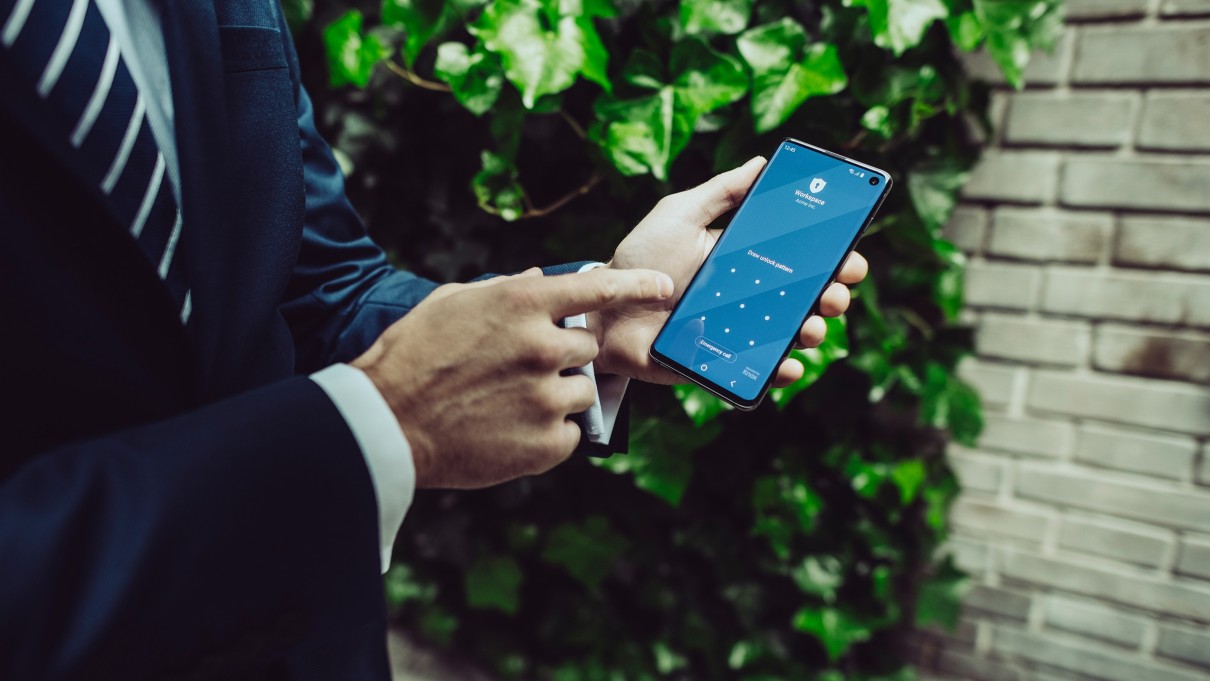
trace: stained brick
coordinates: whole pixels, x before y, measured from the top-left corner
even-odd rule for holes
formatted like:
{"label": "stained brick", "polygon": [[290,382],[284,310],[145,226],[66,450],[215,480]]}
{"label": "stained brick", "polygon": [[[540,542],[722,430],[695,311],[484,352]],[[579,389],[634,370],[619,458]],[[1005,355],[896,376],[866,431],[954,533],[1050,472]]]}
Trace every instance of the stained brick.
{"label": "stained brick", "polygon": [[1065,6],[1067,19],[1074,21],[1096,19],[1117,19],[1143,16],[1146,12],[1149,0],[1067,0]]}
{"label": "stained brick", "polygon": [[1198,631],[1163,624],[1160,628],[1156,651],[1158,655],[1190,663],[1206,668],[1210,668],[1210,634],[1204,630]]}
{"label": "stained brick", "polygon": [[1189,478],[1196,455],[1196,442],[1189,438],[1138,432],[1092,424],[1081,427],[1075,452],[1075,460],[1093,466],[1177,480]]}
{"label": "stained brick", "polygon": [[1201,382],[1210,381],[1210,336],[1186,332],[1165,331],[1114,326],[1102,326],[1097,331],[1094,349],[1093,363],[1096,368],[1114,372]]}
{"label": "stained brick", "polygon": [[[1120,231],[1114,252],[1115,264],[1189,270],[1210,270],[1210,219],[1194,219],[1175,217],[1141,216],[1127,216],[1122,218]],[[1210,108],[1207,109],[1205,127],[1210,128]]]}
{"label": "stained brick", "polygon": [[1025,203],[1043,203],[1054,196],[1060,156],[1050,152],[1008,152],[988,151],[974,170],[969,181],[962,191],[964,197],[971,199]]}
{"label": "stained brick", "polygon": [[[1042,311],[1091,317],[1201,326],[1210,326],[1210,279],[1193,275],[1122,272],[1105,273],[1088,269],[1053,267],[1047,270],[1041,305]],[[1006,293],[999,298],[1010,299]],[[1000,278],[1001,283],[1007,283],[1005,278]],[[995,297],[989,292],[986,297]]]}
{"label": "stained brick", "polygon": [[1150,84],[1155,83],[1210,83],[1210,28],[1202,26],[1116,27],[1109,28],[1089,28],[1080,34],[1072,76],[1073,81],[1081,84],[1126,83]]}
{"label": "stained brick", "polygon": [[1188,537],[1183,540],[1175,569],[1177,573],[1210,580],[1210,540]]}
{"label": "stained brick", "polygon": [[1158,530],[1152,530],[1147,532],[1127,529],[1120,526],[1112,526],[1103,521],[1086,520],[1074,518],[1065,518],[1062,524],[1059,537],[1059,546],[1071,551],[1110,558],[1147,567],[1159,567],[1172,544],[1171,533],[1165,534]]}
{"label": "stained brick", "polygon": [[1075,95],[1034,92],[1016,94],[1010,101],[1004,133],[1004,142],[1015,144],[1081,146],[1086,147],[1117,147],[1129,142],[1132,130],[1131,121],[1135,95],[1119,93],[1079,94]]}
{"label": "stained brick", "polygon": [[975,501],[969,498],[960,498],[954,504],[951,510],[951,518],[955,525],[985,533],[1036,543],[1040,543],[1048,528],[1050,519],[1044,515],[1031,511],[1019,509],[1012,509],[981,501]]}
{"label": "stained brick", "polygon": [[1035,210],[1016,208],[1000,208],[995,211],[988,253],[1000,256],[1045,261],[1084,262],[1096,262],[1109,247],[1113,223],[1112,215],[1104,213],[1062,212],[1051,210]]}
{"label": "stained brick", "polygon": [[1176,159],[1158,160],[1123,159],[1106,157],[1080,157],[1067,159],[1060,186],[1060,197],[1063,205],[1079,207],[1121,208],[1125,209],[1204,212],[1210,211],[1210,164],[1199,160]]}
{"label": "stained brick", "polygon": [[942,230],[943,236],[961,249],[969,253],[977,253],[982,246],[988,225],[988,214],[986,210],[977,206],[959,205],[954,209],[949,220]]}
{"label": "stained brick", "polygon": [[940,670],[946,673],[956,675],[967,681],[1032,681],[1031,675],[1020,665],[1010,661],[992,660],[975,656],[965,652],[947,649],[941,653],[938,665]]}
{"label": "stained brick", "polygon": [[1210,527],[1210,494],[1146,485],[1099,479],[1082,472],[1069,471],[1065,472],[1031,465],[1021,467],[1017,472],[1016,491],[1019,496],[1049,503],[1058,506],[1084,509],[1180,529],[1198,530]]}
{"label": "stained brick", "polygon": [[1045,597],[1043,610],[1046,627],[1072,632],[1108,641],[1129,648],[1138,648],[1146,627],[1144,618],[1124,614],[1101,605],[1055,595]]}
{"label": "stained brick", "polygon": [[950,540],[949,545],[956,565],[961,569],[975,575],[981,575],[989,569],[991,558],[991,550],[986,542],[958,535],[954,535]]}
{"label": "stained brick", "polygon": [[1041,279],[1041,272],[1038,268],[1026,265],[972,262],[968,267],[966,273],[966,301],[969,305],[1003,308],[1028,309],[1036,298]]}
{"label": "stained brick", "polygon": [[987,313],[983,316],[977,331],[976,347],[980,355],[1027,362],[1072,366],[1079,364],[1089,346],[1090,329],[1086,323],[1057,320],[1023,318],[1019,316]]}
{"label": "stained brick", "polygon": [[1201,674],[1174,666],[1148,660],[1088,643],[1073,641],[1054,636],[997,627],[993,633],[992,650],[997,654],[1020,657],[1107,681],[1205,681]]}
{"label": "stained brick", "polygon": [[[1138,143],[1141,148],[1183,151],[1210,151],[1210,126],[1206,123],[1210,115],[1210,95],[1203,92],[1187,93],[1153,92],[1148,95],[1144,105]],[[1210,9],[1210,0],[1206,5]]]}
{"label": "stained brick", "polygon": [[997,617],[1025,622],[1028,617],[1031,605],[1031,599],[1028,594],[1007,589],[993,587],[979,584],[973,587],[963,600],[964,607],[977,611],[993,615]]}
{"label": "stained brick", "polygon": [[1162,581],[1155,578],[1085,565],[1083,561],[1062,560],[1010,550],[1004,558],[1004,575],[1023,581],[1177,617],[1183,617],[1210,623],[1210,588],[1177,582]]}

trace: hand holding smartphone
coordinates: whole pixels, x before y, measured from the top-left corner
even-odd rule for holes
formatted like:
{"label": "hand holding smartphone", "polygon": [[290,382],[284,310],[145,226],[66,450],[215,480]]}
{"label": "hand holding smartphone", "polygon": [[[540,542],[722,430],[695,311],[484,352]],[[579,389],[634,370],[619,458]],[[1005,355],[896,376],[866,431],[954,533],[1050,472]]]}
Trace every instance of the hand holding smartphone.
{"label": "hand holding smartphone", "polygon": [[802,323],[816,310],[822,296],[890,190],[892,180],[887,172],[791,138],[782,141],[738,208],[736,214],[687,288],[650,349],[652,361],[686,378],[742,410],[755,409],[766,394],[781,362],[790,354]]}

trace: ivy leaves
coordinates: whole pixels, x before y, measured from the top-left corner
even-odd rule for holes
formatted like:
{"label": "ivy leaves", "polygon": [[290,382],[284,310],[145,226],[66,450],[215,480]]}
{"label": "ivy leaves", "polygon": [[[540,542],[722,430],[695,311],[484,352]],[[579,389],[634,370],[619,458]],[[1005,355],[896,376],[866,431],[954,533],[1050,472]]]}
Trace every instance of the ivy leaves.
{"label": "ivy leaves", "polygon": [[541,96],[560,92],[571,86],[580,74],[608,91],[610,84],[607,74],[608,54],[593,24],[593,17],[612,15],[612,8],[605,2],[557,0],[502,0],[490,3],[470,29],[473,35],[480,39],[486,49],[500,55],[506,77],[519,90],[525,107],[532,109]]}
{"label": "ivy leaves", "polygon": [[846,0],[847,5],[867,8],[870,28],[876,45],[891,51],[897,56],[920,43],[926,31],[936,19],[945,19],[949,13],[945,5],[939,0]]}
{"label": "ivy leaves", "polygon": [[792,19],[786,18],[780,21],[751,29],[739,37],[736,46],[753,72],[753,94],[751,106],[757,133],[763,133],[780,126],[805,101],[811,96],[836,94],[845,88],[847,79],[834,45],[823,43],[807,44],[807,36],[802,26]]}

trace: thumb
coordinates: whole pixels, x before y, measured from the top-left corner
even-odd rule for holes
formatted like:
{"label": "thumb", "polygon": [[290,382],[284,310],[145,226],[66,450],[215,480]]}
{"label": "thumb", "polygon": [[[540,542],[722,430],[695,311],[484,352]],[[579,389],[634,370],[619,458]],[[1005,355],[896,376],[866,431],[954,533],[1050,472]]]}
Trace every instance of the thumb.
{"label": "thumb", "polygon": [[763,156],[756,156],[741,166],[715,176],[709,180],[680,194],[679,199],[684,202],[685,209],[700,211],[697,219],[700,226],[705,227],[740,203],[767,162]]}
{"label": "thumb", "polygon": [[524,282],[541,308],[545,309],[556,320],[569,316],[622,305],[640,305],[660,302],[669,299],[674,291],[673,281],[668,275],[654,270],[634,269],[614,269],[603,267],[586,272],[546,277]]}

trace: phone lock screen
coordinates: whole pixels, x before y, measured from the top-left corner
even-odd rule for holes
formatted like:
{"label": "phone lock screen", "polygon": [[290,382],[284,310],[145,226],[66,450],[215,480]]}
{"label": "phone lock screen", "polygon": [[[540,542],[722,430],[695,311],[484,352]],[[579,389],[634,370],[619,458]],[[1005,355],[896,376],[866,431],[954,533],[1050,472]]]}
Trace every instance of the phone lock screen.
{"label": "phone lock screen", "polygon": [[741,407],[754,407],[765,393],[778,366],[796,340],[801,327],[889,189],[890,177],[884,172],[793,140],[782,141],[684,294],[652,346],[652,358]]}

